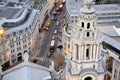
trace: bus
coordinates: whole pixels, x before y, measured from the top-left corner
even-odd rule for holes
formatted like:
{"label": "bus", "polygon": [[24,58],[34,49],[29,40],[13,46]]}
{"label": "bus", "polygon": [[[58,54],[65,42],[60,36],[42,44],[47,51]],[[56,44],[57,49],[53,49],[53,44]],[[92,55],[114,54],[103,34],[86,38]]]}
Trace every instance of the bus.
{"label": "bus", "polygon": [[63,6],[62,4],[61,4],[58,9],[58,12],[62,12],[63,8],[62,10]]}
{"label": "bus", "polygon": [[54,52],[55,48],[55,40],[51,40],[50,45],[50,52]]}

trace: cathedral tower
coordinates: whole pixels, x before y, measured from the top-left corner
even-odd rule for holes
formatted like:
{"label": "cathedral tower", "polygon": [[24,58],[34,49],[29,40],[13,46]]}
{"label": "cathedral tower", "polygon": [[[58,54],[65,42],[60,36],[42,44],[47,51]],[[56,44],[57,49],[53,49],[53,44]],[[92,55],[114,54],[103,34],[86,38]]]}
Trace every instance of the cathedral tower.
{"label": "cathedral tower", "polygon": [[70,53],[65,55],[67,56],[69,55],[69,57],[67,61],[66,72],[66,80],[104,80],[104,74],[105,72],[101,56],[101,47],[102,47],[100,38],[101,36],[101,34],[99,30],[97,30],[96,18],[96,14],[94,9],[92,7],[92,0],[84,0],[83,5],[84,3],[84,7],[82,8],[81,8],[77,24],[75,24],[69,32],[68,34],[68,30],[63,30],[67,32],[64,32],[63,35],[63,42],[64,48],[70,48],[69,52]]}

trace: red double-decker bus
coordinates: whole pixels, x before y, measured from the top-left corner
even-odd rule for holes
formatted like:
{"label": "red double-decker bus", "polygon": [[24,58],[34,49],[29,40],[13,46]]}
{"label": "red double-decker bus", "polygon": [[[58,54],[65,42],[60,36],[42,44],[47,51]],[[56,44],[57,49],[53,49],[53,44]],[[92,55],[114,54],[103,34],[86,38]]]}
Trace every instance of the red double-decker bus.
{"label": "red double-decker bus", "polygon": [[63,9],[63,5],[61,4],[58,9],[58,12],[62,12]]}

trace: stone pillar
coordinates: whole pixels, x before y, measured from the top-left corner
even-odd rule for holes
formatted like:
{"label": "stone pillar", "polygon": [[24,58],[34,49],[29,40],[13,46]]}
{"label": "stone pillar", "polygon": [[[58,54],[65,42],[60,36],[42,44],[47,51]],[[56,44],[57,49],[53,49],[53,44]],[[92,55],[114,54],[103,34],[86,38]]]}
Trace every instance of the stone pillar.
{"label": "stone pillar", "polygon": [[92,60],[93,51],[92,50],[92,43],[90,46],[90,60]]}
{"label": "stone pillar", "polygon": [[93,60],[95,60],[95,56],[96,52],[94,51],[96,51],[96,47],[94,43],[93,48]]}
{"label": "stone pillar", "polygon": [[54,63],[51,59],[51,65],[49,67],[51,71],[55,71],[54,67]]}
{"label": "stone pillar", "polygon": [[29,54],[27,53],[26,52],[23,56],[24,62],[28,62],[29,58]]}
{"label": "stone pillar", "polygon": [[81,60],[81,46],[78,47],[79,53],[78,51],[79,57],[79,63]]}
{"label": "stone pillar", "polygon": [[87,60],[86,57],[86,45],[84,45],[84,54],[83,52],[84,56],[84,60],[86,61]]}
{"label": "stone pillar", "polygon": [[83,61],[83,52],[84,48],[83,50],[83,44],[81,47],[81,61]]}
{"label": "stone pillar", "polygon": [[99,52],[98,54],[99,50],[99,45],[97,43],[96,48],[96,60],[98,60],[98,58]]}
{"label": "stone pillar", "polygon": [[73,48],[73,58],[75,61],[76,57],[76,53],[75,48],[75,44],[72,45],[74,45]]}

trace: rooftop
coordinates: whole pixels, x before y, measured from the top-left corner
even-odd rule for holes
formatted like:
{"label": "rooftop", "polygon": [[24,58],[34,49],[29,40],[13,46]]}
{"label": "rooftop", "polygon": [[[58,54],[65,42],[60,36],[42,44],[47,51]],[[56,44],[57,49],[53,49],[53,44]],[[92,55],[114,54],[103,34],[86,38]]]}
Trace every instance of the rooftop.
{"label": "rooftop", "polygon": [[68,7],[66,7],[68,10],[70,14],[78,14],[80,12],[80,8],[83,6],[82,2],[83,4],[83,0],[77,0],[79,1],[71,0],[66,0],[66,6]]}
{"label": "rooftop", "polygon": [[7,29],[6,32],[6,34],[11,34],[9,33],[15,32],[20,30],[24,30],[23,29],[30,26],[31,25],[34,18],[36,14],[37,10],[32,9],[34,10],[23,9],[19,8],[21,9],[17,9],[17,11],[16,15],[12,16],[12,19],[6,19],[2,18],[0,21],[0,27],[3,27]]}
{"label": "rooftop", "polygon": [[20,64],[2,73],[3,77],[3,79],[1,80],[14,80],[12,79],[19,80],[47,80],[52,78],[51,73],[50,74],[51,70],[50,69],[36,64],[29,62],[24,62]]}
{"label": "rooftop", "polygon": [[93,5],[93,6],[98,14],[99,11],[99,13],[102,12],[108,12],[106,13],[111,12],[120,12],[120,5],[118,4],[104,4],[100,5]]}
{"label": "rooftop", "polygon": [[9,19],[15,19],[19,17],[22,13],[24,9],[20,8],[8,8],[6,9],[0,13],[0,17],[2,18]]}
{"label": "rooftop", "polygon": [[[120,4],[103,4],[99,5],[93,5],[93,7],[96,11],[98,13],[105,12],[109,13],[107,12],[120,12]],[[78,1],[74,0],[66,0],[66,6],[68,7],[66,7],[69,12],[69,14],[79,14],[80,10],[83,6],[83,0],[76,0]]]}
{"label": "rooftop", "polygon": [[105,34],[111,37],[113,37],[120,36],[120,34],[119,30],[116,26],[112,25],[108,25],[104,26],[100,26],[98,29],[102,32],[104,33],[102,34]]}

